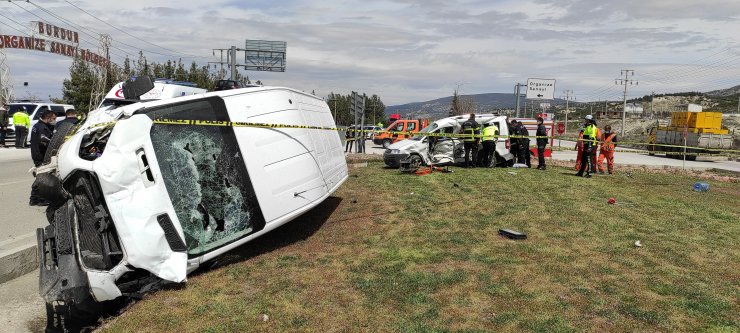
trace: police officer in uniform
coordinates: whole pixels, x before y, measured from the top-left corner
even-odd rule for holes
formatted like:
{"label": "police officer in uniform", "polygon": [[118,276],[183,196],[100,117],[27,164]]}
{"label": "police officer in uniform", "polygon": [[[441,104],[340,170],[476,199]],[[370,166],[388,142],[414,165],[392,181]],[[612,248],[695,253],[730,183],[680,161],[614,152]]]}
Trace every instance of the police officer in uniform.
{"label": "police officer in uniform", "polygon": [[583,151],[581,157],[581,164],[577,176],[584,177],[584,171],[586,171],[585,177],[589,178],[591,177],[590,173],[595,171],[595,166],[591,162],[591,156],[597,144],[597,128],[594,123],[593,118],[590,114],[585,117],[585,126],[583,134]]}
{"label": "police officer in uniform", "polygon": [[519,139],[519,153],[520,163],[526,164],[528,168],[531,168],[531,159],[529,147],[530,144],[529,133],[527,129],[522,122],[518,122],[517,127],[516,134],[523,137]]}
{"label": "police officer in uniform", "polygon": [[545,159],[545,149],[548,141],[547,136],[547,132],[546,128],[543,123],[544,121],[542,117],[538,117],[537,120],[538,127],[536,133],[537,138],[536,138],[538,158],[538,165],[537,169],[542,170],[546,170]]}
{"label": "police officer in uniform", "polygon": [[[520,163],[519,158],[519,139],[517,138],[510,138],[510,153],[514,155],[514,162],[516,163]],[[517,121],[515,120],[511,120],[509,124],[509,135],[512,136],[517,136]]]}
{"label": "police officer in uniform", "polygon": [[[31,131],[31,137],[30,141],[31,155],[35,166],[39,167],[42,163],[52,136],[54,131],[54,124],[56,117],[55,112],[48,110],[42,114],[40,119],[33,127]],[[49,203],[42,199],[38,196],[36,187],[32,185],[31,197],[30,195],[29,205],[34,206],[44,206]]]}
{"label": "police officer in uniform", "polygon": [[26,139],[30,125],[30,118],[26,111],[25,107],[21,106],[13,115],[13,121],[15,129],[15,148],[26,148]]}
{"label": "police officer in uniform", "polygon": [[[479,123],[475,121],[475,114],[471,113],[469,119],[462,124],[460,133],[465,135],[463,138],[465,154],[465,167],[474,167],[477,160],[478,149],[477,148],[479,140],[478,135],[480,135],[480,127]],[[472,151],[472,161],[470,157]]]}
{"label": "police officer in uniform", "polygon": [[483,167],[490,167],[495,158],[496,137],[498,134],[498,128],[493,121],[486,125],[482,132],[483,156]]}

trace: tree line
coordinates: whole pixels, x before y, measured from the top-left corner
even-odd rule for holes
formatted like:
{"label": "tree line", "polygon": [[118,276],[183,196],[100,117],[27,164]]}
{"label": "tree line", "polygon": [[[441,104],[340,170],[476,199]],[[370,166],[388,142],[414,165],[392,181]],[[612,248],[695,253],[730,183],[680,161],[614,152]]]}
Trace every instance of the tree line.
{"label": "tree line", "polygon": [[[133,76],[149,76],[153,78],[164,78],[195,83],[198,87],[212,91],[220,77],[224,77],[223,73],[211,71],[209,66],[200,66],[194,61],[188,66],[180,60],[168,60],[162,63],[149,61],[141,51],[138,58],[133,61],[126,56],[122,66],[113,63],[105,69],[91,64],[79,58],[75,58],[69,69],[70,77],[63,80],[62,99],[54,101],[73,105],[78,112],[85,113],[89,112],[89,106],[93,89],[99,84],[104,72],[106,80],[103,84],[102,94],[106,94],[116,83],[127,80]],[[245,84],[252,84],[248,77],[237,73],[237,80]],[[262,81],[256,81],[255,84],[262,85]]]}

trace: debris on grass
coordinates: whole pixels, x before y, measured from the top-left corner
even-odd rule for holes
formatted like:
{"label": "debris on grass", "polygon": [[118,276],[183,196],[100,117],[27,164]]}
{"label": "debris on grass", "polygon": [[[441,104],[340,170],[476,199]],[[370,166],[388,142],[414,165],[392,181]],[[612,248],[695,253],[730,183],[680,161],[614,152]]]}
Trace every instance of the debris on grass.
{"label": "debris on grass", "polygon": [[693,186],[693,191],[698,192],[708,192],[710,187],[708,183],[704,182],[696,182]]}
{"label": "debris on grass", "polygon": [[514,175],[518,174],[515,172],[508,172],[508,174]]}
{"label": "debris on grass", "polygon": [[642,247],[642,245],[640,241],[641,240],[637,240],[634,244],[635,247]]}
{"label": "debris on grass", "polygon": [[499,229],[499,235],[512,239],[526,239],[527,237],[528,236],[524,233],[508,229]]}

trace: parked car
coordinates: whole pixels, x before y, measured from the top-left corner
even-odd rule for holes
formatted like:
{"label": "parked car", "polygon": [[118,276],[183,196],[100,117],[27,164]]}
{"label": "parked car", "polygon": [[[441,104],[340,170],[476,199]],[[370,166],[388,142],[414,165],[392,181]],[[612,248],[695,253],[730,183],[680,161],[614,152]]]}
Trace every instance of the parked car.
{"label": "parked car", "polygon": [[382,131],[382,128],[378,126],[367,125],[362,128],[366,131],[370,131],[369,132],[365,132],[366,138],[373,140],[375,136]]}
{"label": "parked car", "polygon": [[[15,138],[15,129],[12,118],[14,113],[18,111],[21,107],[25,107],[28,114],[31,120],[31,127],[37,123],[42,113],[47,110],[51,110],[55,112],[57,117],[57,121],[64,120],[66,111],[74,108],[72,105],[37,102],[13,102],[8,104],[9,125],[6,130],[7,139]],[[30,143],[30,138],[31,132],[29,127],[26,141]]]}
{"label": "parked car", "polygon": [[[408,139],[399,141],[389,146],[384,153],[384,161],[387,166],[395,168],[400,167],[401,161],[410,157],[416,165],[452,165],[464,163],[463,138],[438,136],[430,136],[426,133],[432,134],[449,133],[454,134],[459,133],[461,125],[470,117],[466,115],[444,118],[436,121],[423,129],[416,135]],[[509,138],[497,140],[494,164],[498,166],[511,166],[514,162],[514,157],[509,150]],[[493,122],[499,129],[499,135],[508,137],[507,117],[490,114],[476,115],[476,121],[483,126]]]}

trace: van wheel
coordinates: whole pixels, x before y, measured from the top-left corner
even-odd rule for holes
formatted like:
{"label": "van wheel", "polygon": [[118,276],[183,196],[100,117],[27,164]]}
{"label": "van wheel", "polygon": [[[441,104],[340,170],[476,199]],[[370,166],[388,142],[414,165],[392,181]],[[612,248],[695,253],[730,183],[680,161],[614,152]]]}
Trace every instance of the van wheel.
{"label": "van wheel", "polygon": [[76,125],[69,122],[64,122],[59,125],[56,129],[56,131],[52,137],[43,160],[42,164],[46,164],[50,162],[52,156],[55,156],[68,135]]}
{"label": "van wheel", "polygon": [[390,139],[384,139],[382,143],[383,148],[387,149],[392,143]]}

